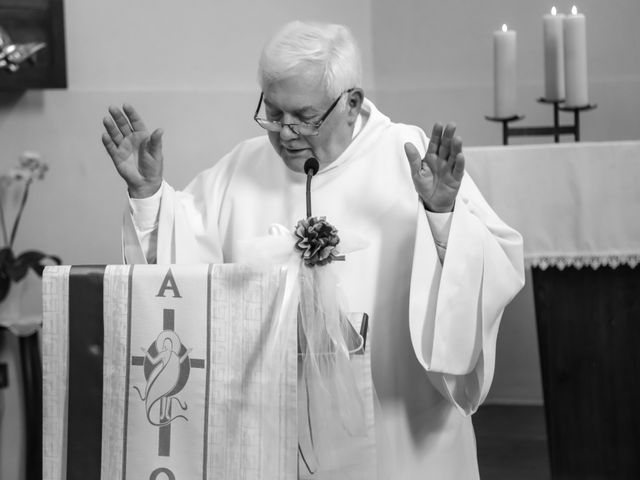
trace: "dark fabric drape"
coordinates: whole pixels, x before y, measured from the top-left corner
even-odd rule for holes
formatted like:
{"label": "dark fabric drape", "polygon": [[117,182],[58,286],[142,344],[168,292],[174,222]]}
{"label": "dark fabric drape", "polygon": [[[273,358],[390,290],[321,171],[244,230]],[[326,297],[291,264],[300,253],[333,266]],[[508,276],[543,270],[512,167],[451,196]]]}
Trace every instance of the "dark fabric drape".
{"label": "dark fabric drape", "polygon": [[594,270],[590,268],[533,269],[534,291],[552,473],[554,479],[640,479],[640,339],[640,269],[621,266],[616,269],[605,267]]}

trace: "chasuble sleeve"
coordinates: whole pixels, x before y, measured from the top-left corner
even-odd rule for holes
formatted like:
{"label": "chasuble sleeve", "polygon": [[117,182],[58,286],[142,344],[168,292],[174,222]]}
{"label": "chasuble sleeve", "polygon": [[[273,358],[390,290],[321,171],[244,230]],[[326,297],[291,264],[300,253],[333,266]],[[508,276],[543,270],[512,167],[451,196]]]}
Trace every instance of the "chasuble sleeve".
{"label": "chasuble sleeve", "polygon": [[156,193],[149,197],[141,199],[128,198],[129,208],[124,214],[122,232],[122,241],[123,263],[136,264],[155,263],[157,243],[158,223],[158,219],[160,207],[160,203],[165,182],[164,181]]}
{"label": "chasuble sleeve", "polygon": [[128,209],[124,215],[122,242],[124,262],[128,264],[141,263],[173,264],[178,263],[223,263],[222,252],[218,233],[217,216],[209,214],[216,209],[216,178],[215,167],[199,174],[183,191],[178,191],[163,181],[157,216],[157,223],[154,227],[142,229],[134,219],[134,212]]}
{"label": "chasuble sleeve", "polygon": [[424,213],[418,207],[416,237],[411,279],[410,302],[410,333],[416,355],[435,387],[464,415],[472,414],[486,397],[494,374],[496,344],[499,324],[504,309],[524,284],[524,266],[522,236],[502,222],[486,202],[469,176],[465,174],[452,217],[445,260],[441,263],[438,258]]}
{"label": "chasuble sleeve", "polygon": [[452,217],[452,213],[436,213],[425,210],[429,225],[440,261],[444,261]]}

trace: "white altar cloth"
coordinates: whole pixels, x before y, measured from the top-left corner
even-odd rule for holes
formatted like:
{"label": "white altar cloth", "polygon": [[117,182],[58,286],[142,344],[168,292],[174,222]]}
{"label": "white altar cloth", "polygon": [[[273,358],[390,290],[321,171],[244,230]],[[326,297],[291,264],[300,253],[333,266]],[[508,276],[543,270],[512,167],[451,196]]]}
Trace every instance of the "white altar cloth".
{"label": "white altar cloth", "polygon": [[561,268],[568,266],[580,267],[588,265],[594,268],[603,265],[614,267],[624,263],[634,268],[640,261],[640,142],[635,141],[619,142],[591,142],[467,148],[465,152],[467,169],[489,203],[503,220],[523,235],[525,259],[528,265],[543,268],[554,266]]}

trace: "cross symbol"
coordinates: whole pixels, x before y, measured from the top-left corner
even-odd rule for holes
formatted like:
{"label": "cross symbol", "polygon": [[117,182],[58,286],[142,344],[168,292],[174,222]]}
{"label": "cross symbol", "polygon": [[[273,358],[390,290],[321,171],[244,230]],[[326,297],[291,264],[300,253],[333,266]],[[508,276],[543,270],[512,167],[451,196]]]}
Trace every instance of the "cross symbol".
{"label": "cross symbol", "polygon": [[[159,427],[158,454],[160,456],[170,456],[171,423]],[[175,331],[174,327],[175,323],[175,309],[163,309],[163,330],[168,330]],[[206,360],[202,359],[189,358],[191,368],[204,368]],[[134,366],[143,366],[145,357],[141,356],[131,356],[131,364]],[[171,407],[169,404],[169,417],[171,413]]]}

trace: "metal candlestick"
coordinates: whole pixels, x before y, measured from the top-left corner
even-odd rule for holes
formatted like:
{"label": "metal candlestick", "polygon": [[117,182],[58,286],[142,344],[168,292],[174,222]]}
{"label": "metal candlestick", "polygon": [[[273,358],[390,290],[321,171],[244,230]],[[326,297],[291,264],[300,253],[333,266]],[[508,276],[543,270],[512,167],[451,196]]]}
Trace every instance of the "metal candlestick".
{"label": "metal candlestick", "polygon": [[[555,143],[558,143],[560,135],[573,135],[576,142],[580,141],[580,113],[598,108],[596,104],[589,104],[585,106],[577,107],[570,107],[563,104],[565,100],[550,100],[543,98],[537,98],[538,103],[552,104],[554,113],[553,118],[553,126],[509,127],[510,123],[524,119],[525,115],[515,115],[508,117],[501,117],[485,116],[485,119],[495,122],[501,122],[503,129],[503,145],[508,145],[509,137],[524,136],[553,136]],[[560,125],[559,116],[559,111],[572,112],[574,113],[573,125]]]}

